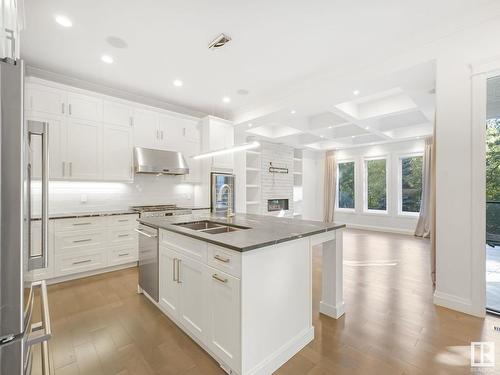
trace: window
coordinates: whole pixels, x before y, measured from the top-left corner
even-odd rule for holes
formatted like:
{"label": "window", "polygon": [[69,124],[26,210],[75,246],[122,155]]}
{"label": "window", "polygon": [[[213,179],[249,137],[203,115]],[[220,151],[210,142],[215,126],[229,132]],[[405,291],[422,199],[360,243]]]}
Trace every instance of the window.
{"label": "window", "polygon": [[399,183],[400,195],[400,213],[419,213],[420,211],[421,196],[422,190],[422,170],[423,156],[413,156],[411,157],[404,157],[400,158],[400,179]]}
{"label": "window", "polygon": [[365,195],[365,209],[377,211],[387,211],[387,176],[386,159],[372,159],[365,161],[365,184],[366,188]]}
{"label": "window", "polygon": [[351,209],[355,208],[355,162],[344,162],[338,164],[338,190],[337,194],[338,200],[338,208]]}

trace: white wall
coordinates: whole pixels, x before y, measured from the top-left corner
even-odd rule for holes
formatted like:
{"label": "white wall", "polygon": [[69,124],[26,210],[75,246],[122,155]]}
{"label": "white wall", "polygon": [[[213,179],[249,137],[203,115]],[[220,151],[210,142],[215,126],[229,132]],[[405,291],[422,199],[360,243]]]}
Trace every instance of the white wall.
{"label": "white wall", "polygon": [[[49,193],[49,212],[54,213],[64,213],[71,212],[117,210],[126,209],[133,205],[164,204],[172,203],[181,206],[195,206],[195,185],[183,183],[182,176],[170,176],[136,175],[134,183],[103,182],[50,181]],[[35,214],[39,214],[39,199],[35,199],[33,203],[33,210]],[[34,196],[39,197],[40,187],[34,182]],[[82,199],[87,201],[82,203]]]}
{"label": "white wall", "polygon": [[322,221],[323,220],[324,204],[324,165],[325,153],[309,150],[303,150],[302,156],[303,160],[302,181],[303,186],[302,199],[302,219]]}
{"label": "white wall", "polygon": [[[354,212],[340,209],[336,209],[335,216],[335,222],[345,223],[352,227],[409,234],[413,234],[417,221],[417,216],[399,215],[399,198],[398,192],[399,188],[398,175],[400,157],[418,154],[423,154],[424,146],[424,140],[416,140],[397,143],[385,144],[341,150],[336,152],[337,162],[350,161],[355,161],[355,208]],[[387,177],[388,181],[387,196],[387,213],[370,213],[364,212],[364,204],[363,199],[365,186],[364,185],[363,165],[365,158],[370,158],[372,157],[383,157],[387,158]]]}

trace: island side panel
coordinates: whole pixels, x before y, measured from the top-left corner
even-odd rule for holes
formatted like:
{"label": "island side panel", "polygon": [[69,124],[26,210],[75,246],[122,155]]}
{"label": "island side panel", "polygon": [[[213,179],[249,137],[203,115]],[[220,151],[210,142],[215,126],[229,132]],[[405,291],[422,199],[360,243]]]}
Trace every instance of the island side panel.
{"label": "island side panel", "polygon": [[293,356],[315,337],[312,321],[312,255],[309,237],[245,252],[242,257],[241,298],[242,304],[242,374],[270,374]]}
{"label": "island side panel", "polygon": [[322,243],[322,297],[320,303],[320,312],[335,319],[340,317],[345,313],[343,293],[343,229],[334,230],[334,238]]}

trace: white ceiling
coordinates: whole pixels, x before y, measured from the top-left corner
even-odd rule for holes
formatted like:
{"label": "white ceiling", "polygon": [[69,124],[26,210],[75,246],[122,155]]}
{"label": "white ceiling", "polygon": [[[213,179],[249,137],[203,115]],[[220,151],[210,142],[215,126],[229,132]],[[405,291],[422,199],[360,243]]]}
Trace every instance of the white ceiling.
{"label": "white ceiling", "polygon": [[[489,14],[484,10],[496,0],[354,0],[348,1],[328,0],[312,2],[293,0],[212,1],[130,0],[90,0],[80,1],[58,0],[25,0],[27,28],[22,35],[22,56],[33,66],[158,99],[227,118],[251,112],[257,104],[269,103],[273,93],[302,81],[319,71],[341,71],[347,67],[377,61],[413,49],[474,24]],[[234,40],[220,52],[207,50],[208,43],[222,31]],[[73,27],[66,29],[54,23],[54,14],[64,14],[73,20]],[[113,48],[105,40],[109,35],[121,38],[129,45],[124,49]],[[321,109],[313,106],[307,115],[334,116],[330,107]],[[102,54],[112,54],[116,63],[108,65],[99,60]],[[305,142],[321,139],[317,133],[305,133],[301,139]],[[309,126],[309,119],[291,120],[295,128]],[[184,85],[181,89],[172,85],[173,79],[183,79]],[[342,115],[340,120],[323,120],[335,125],[349,119]],[[230,96],[232,100],[227,104],[221,103],[222,96]],[[239,89],[249,90],[249,95],[236,94]],[[279,117],[278,124],[289,111],[284,109]],[[399,90],[399,86],[391,85],[386,90]],[[414,120],[419,114],[407,115]],[[380,125],[387,131],[389,124]],[[413,94],[404,88],[403,94]],[[315,122],[318,131],[323,127]],[[273,135],[281,131],[275,127]],[[355,122],[365,119],[354,118]]]}

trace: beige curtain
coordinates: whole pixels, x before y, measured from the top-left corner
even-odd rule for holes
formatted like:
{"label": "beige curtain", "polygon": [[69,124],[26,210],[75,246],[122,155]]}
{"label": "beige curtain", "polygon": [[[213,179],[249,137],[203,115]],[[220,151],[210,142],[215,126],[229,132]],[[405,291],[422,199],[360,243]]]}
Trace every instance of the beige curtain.
{"label": "beige curtain", "polygon": [[324,222],[334,222],[334,214],[336,194],[336,183],[337,179],[336,177],[337,169],[335,157],[335,151],[329,151],[326,153],[325,166],[324,191]]}
{"label": "beige curtain", "polygon": [[415,236],[430,238],[432,226],[432,187],[433,181],[432,170],[433,156],[432,158],[433,141],[432,137],[425,140],[425,147],[424,151],[422,177],[423,176],[420,212],[415,232]]}
{"label": "beige curtain", "polygon": [[430,259],[431,267],[431,276],[434,287],[436,280],[436,232],[435,228],[436,206],[436,190],[435,186],[436,182],[436,157],[435,134],[435,128],[434,130],[434,136],[425,140],[425,145],[423,165],[423,176],[421,206],[420,213],[415,232],[415,236],[417,236],[431,239]]}

